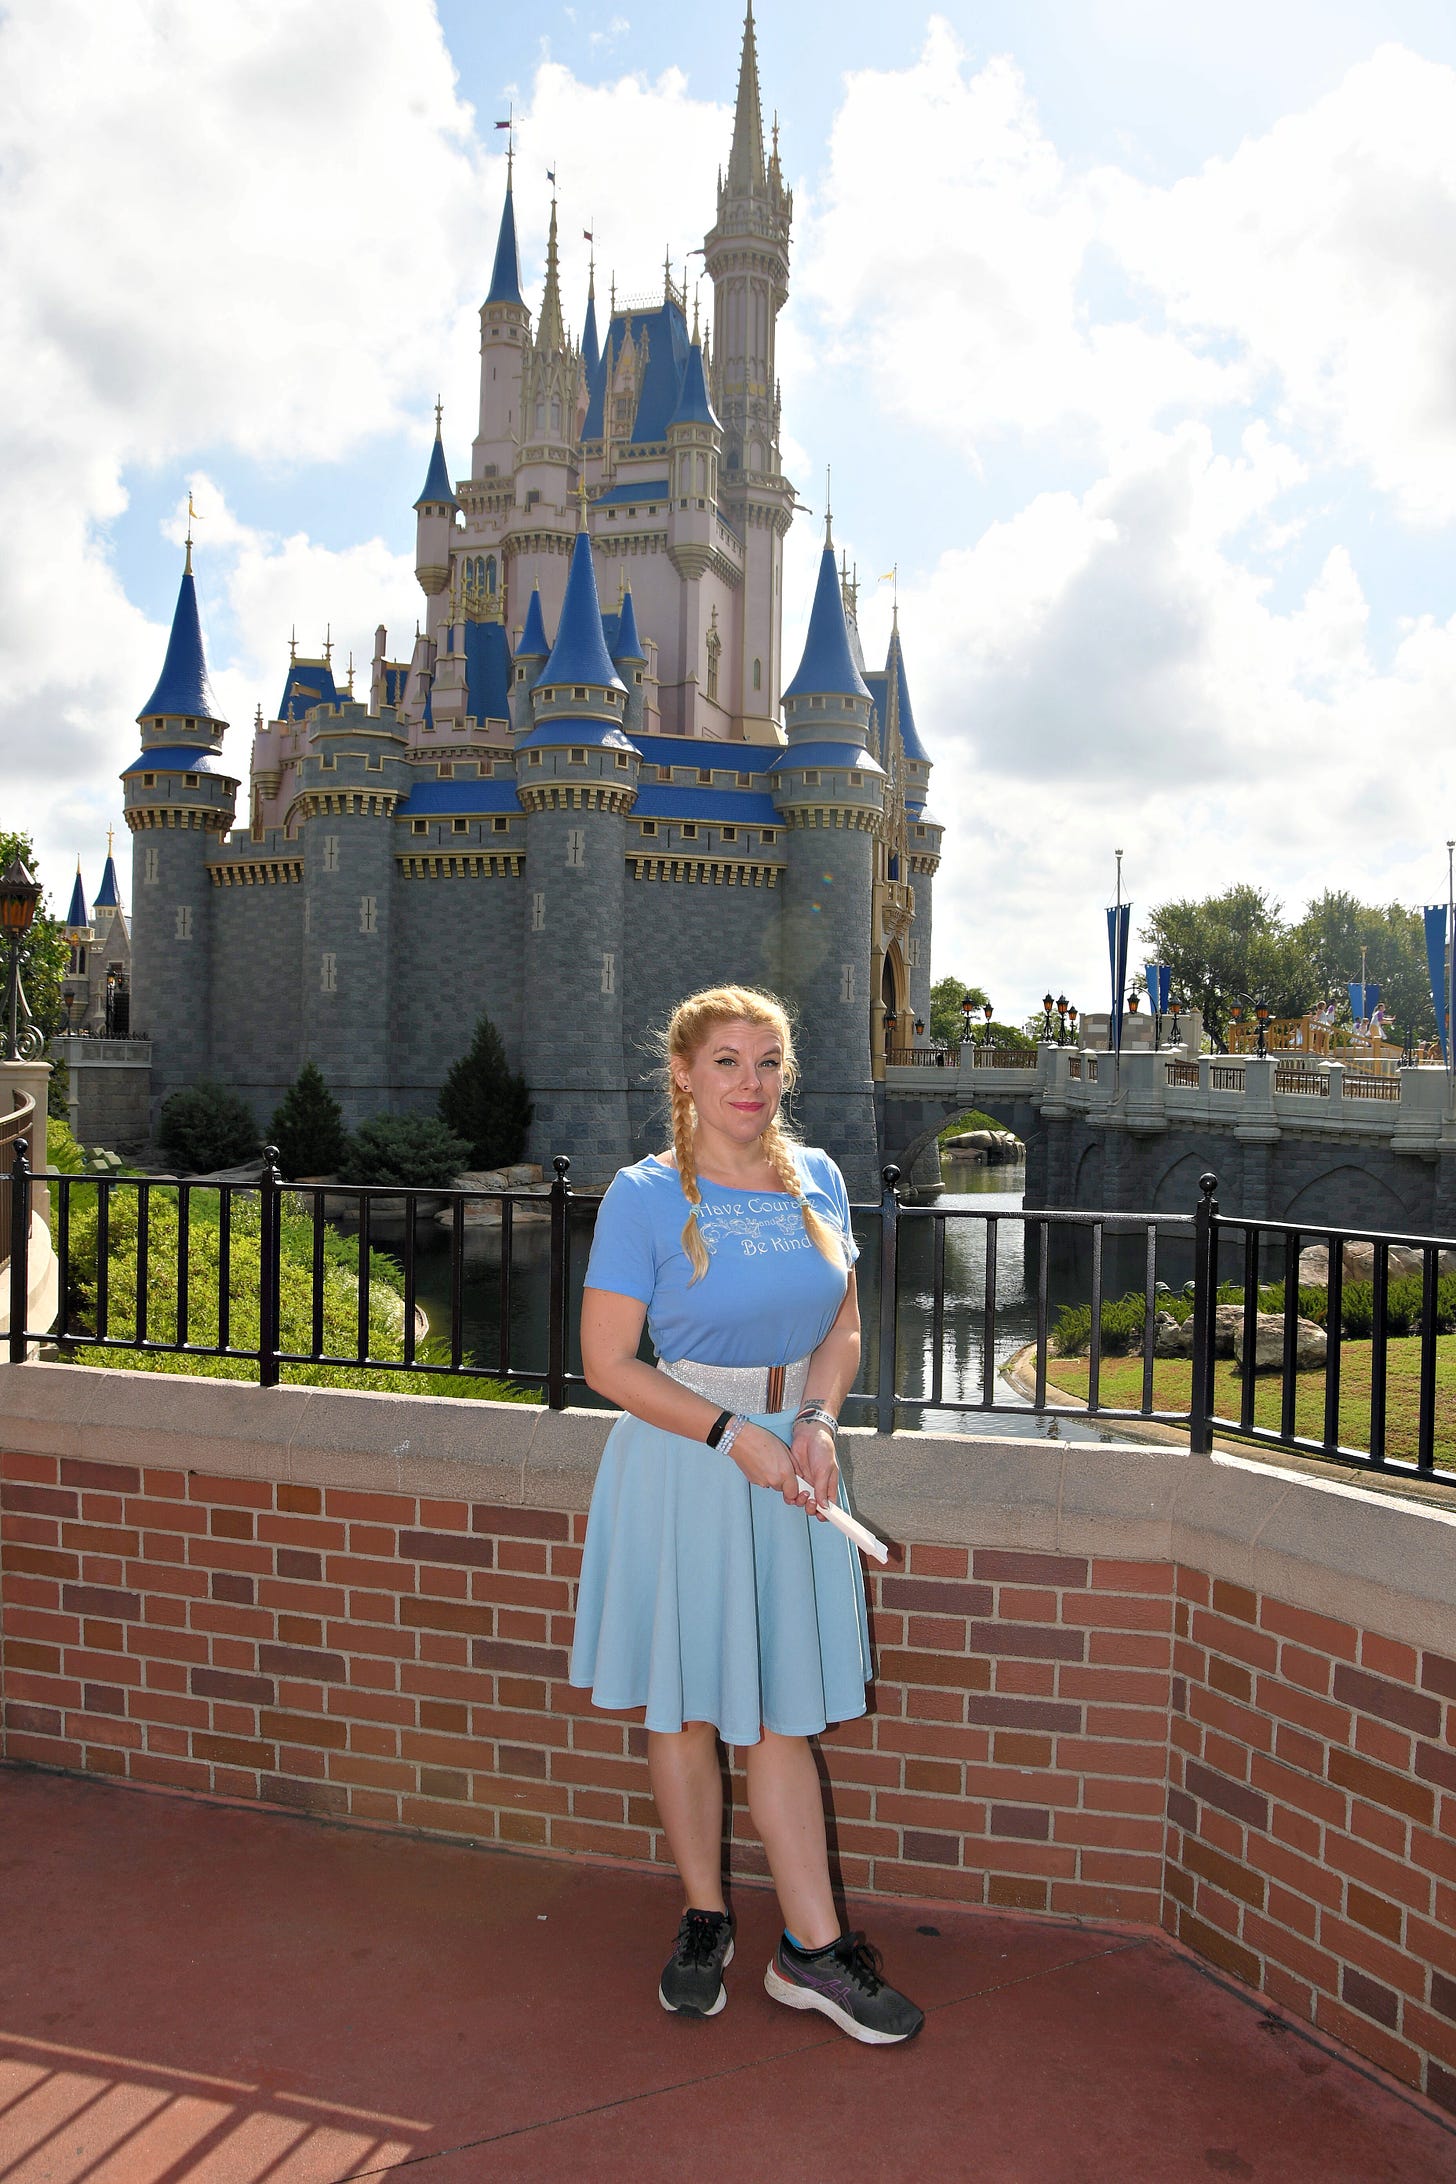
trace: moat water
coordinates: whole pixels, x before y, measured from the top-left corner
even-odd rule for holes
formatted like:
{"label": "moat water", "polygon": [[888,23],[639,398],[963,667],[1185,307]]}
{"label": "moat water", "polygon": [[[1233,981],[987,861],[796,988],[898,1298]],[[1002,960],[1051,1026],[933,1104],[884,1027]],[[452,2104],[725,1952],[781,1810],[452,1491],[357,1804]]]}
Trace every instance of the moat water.
{"label": "moat water", "polygon": [[[1024,1175],[1021,1166],[980,1167],[946,1160],[943,1188],[916,1194],[914,1204],[1008,1216],[996,1223],[995,1401],[1011,1408],[998,1414],[974,1408],[982,1399],[988,1223],[980,1218],[945,1222],[942,1406],[923,1415],[928,1430],[1115,1443],[1121,1430],[1057,1415],[1037,1417],[1004,1368],[1036,1335],[1036,1258],[1021,1221]],[[901,1223],[897,1346],[901,1389],[928,1395],[934,1363],[934,1222],[910,1220]],[[545,1222],[517,1225],[513,1238],[510,1287],[510,1353],[515,1369],[542,1371],[546,1366],[549,1235]],[[491,1226],[467,1232],[461,1319],[464,1348],[482,1370],[493,1370],[500,1354],[502,1232]],[[423,1222],[416,1239],[416,1291],[434,1335],[448,1335],[451,1311],[448,1233]],[[855,1223],[861,1249],[859,1285],[865,1337],[861,1388],[874,1389],[877,1345],[877,1222],[872,1218]],[[1049,1309],[1088,1297],[1089,1253],[1060,1241],[1049,1262]],[[571,1371],[580,1372],[575,1332],[589,1241],[590,1215],[572,1223]],[[1118,1262],[1109,1237],[1103,1280],[1108,1296],[1143,1282],[1142,1243]],[[573,1388],[572,1401],[589,1407],[607,1407],[586,1388]],[[917,1405],[902,1405],[902,1424],[921,1422]],[[1159,1263],[1160,1277],[1182,1280],[1181,1270]]]}

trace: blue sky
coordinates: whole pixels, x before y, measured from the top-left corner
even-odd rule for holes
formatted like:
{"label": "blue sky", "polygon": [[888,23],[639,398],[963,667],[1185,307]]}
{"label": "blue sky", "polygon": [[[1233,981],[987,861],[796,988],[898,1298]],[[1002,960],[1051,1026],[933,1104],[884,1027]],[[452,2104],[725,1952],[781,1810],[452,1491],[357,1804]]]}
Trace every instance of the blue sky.
{"label": "blue sky", "polygon": [[[1253,879],[1294,907],[1326,885],[1413,903],[1442,893],[1445,836],[1456,832],[1456,372],[1456,16],[1427,0],[1180,9],[1122,0],[906,9],[799,1],[758,15],[762,83],[797,199],[792,297],[780,331],[789,468],[816,517],[794,527],[787,573],[789,623],[806,613],[826,462],[833,462],[836,531],[863,574],[866,649],[883,649],[893,562],[913,692],[953,853],[938,888],[935,966],[1027,1003],[1049,983],[1101,1003],[1101,914],[1118,845],[1138,904]],[[15,0],[0,12],[0,268],[14,306],[0,335],[0,760],[4,822],[30,825],[57,892],[82,850],[91,885],[176,588],[179,506],[196,490],[199,580],[217,681],[240,745],[256,704],[276,705],[290,630],[367,655],[376,620],[406,641],[414,612],[412,515],[439,390],[453,463],[467,460],[476,308],[492,254],[502,172],[494,120],[514,104],[525,271],[538,283],[551,164],[559,174],[568,312],[581,314],[587,224],[596,226],[599,276],[644,289],[702,238],[737,71],[740,14],[620,0],[507,15],[459,0],[232,0],[179,14],[158,0]]]}

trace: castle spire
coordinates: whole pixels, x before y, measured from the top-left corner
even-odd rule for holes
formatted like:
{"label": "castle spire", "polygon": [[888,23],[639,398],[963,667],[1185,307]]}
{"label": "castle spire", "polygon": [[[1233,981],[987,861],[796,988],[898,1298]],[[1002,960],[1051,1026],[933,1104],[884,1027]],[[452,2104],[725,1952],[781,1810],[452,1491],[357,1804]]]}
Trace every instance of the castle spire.
{"label": "castle spire", "polygon": [[732,144],[727,173],[727,187],[730,195],[751,195],[760,193],[765,185],[763,133],[752,0],[748,0],[744,29]]}
{"label": "castle spire", "polygon": [[417,511],[426,505],[446,507],[453,510],[458,504],[451,480],[442,440],[442,405],[438,398],[435,407],[436,432],[424,486],[414,506]]}
{"label": "castle spire", "polygon": [[560,295],[558,245],[557,203],[552,196],[547,251],[547,268],[542,304],[536,332],[536,346],[538,353],[559,354],[565,347],[565,337]]}
{"label": "castle spire", "polygon": [[833,545],[826,518],[826,536],[803,656],[797,674],[783,692],[784,700],[809,695],[839,695],[869,701],[871,695],[854,662]]}
{"label": "castle spire", "polygon": [[66,932],[75,935],[84,935],[90,924],[85,900],[80,859],[78,855],[76,875],[65,924]]}
{"label": "castle spire", "polygon": [[589,532],[583,527],[576,535],[556,637],[549,658],[536,687],[559,685],[590,685],[618,690],[624,688],[608,653],[603,628]]}
{"label": "castle spire", "polygon": [[601,352],[596,318],[593,244],[589,265],[588,301],[584,321],[581,351],[583,367],[590,389],[599,368]]}
{"label": "castle spire", "polygon": [[164,715],[186,717],[210,725],[221,725],[209,684],[195,586],[189,556],[180,583],[168,645],[159,682],[136,718],[140,721]]}
{"label": "castle spire", "polygon": [[103,909],[116,910],[120,908],[120,894],[113,850],[113,830],[108,828],[107,854],[101,883],[93,902],[93,912]]}
{"label": "castle spire", "polygon": [[494,261],[491,283],[486,302],[522,304],[520,268],[513,199],[513,156],[508,154],[508,177]]}

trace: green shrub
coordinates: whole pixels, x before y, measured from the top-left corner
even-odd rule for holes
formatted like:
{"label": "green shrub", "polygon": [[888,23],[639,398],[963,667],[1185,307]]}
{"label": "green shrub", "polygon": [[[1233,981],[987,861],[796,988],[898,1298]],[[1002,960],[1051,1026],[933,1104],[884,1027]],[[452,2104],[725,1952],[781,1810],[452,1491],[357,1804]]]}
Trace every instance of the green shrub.
{"label": "green shrub", "polygon": [[[1102,1311],[1102,1351],[1108,1355],[1125,1355],[1142,1347],[1146,1303],[1141,1292],[1134,1291],[1117,1300],[1104,1300]],[[1394,1277],[1388,1285],[1385,1329],[1390,1337],[1407,1337],[1420,1332],[1424,1282],[1420,1273]],[[1348,1282],[1342,1288],[1341,1327],[1346,1339],[1369,1340],[1374,1329],[1374,1291],[1370,1281]],[[1090,1346],[1091,1304],[1063,1305],[1056,1314],[1052,1332],[1058,1351],[1065,1356],[1086,1354]],[[1435,1329],[1438,1334],[1456,1333],[1456,1273],[1439,1276],[1436,1289]],[[1328,1298],[1325,1288],[1302,1285],[1298,1291],[1297,1316],[1323,1328],[1327,1322]],[[1157,1296],[1154,1312],[1166,1310],[1181,1323],[1192,1313],[1191,1293]],[[1258,1311],[1281,1316],[1285,1308],[1283,1283],[1265,1285],[1258,1291]],[[1218,1287],[1217,1302],[1243,1306],[1243,1285],[1227,1281]]]}
{"label": "green shrub", "polygon": [[239,1097],[219,1084],[203,1081],[173,1093],[162,1106],[157,1143],[182,1172],[203,1173],[235,1166],[257,1157],[261,1140],[251,1112]]}
{"label": "green shrub", "polygon": [[72,1134],[67,1121],[51,1113],[47,1120],[47,1166],[59,1173],[73,1175],[84,1173],[86,1163],[84,1151]]}
{"label": "green shrub", "polygon": [[307,1062],[272,1117],[270,1131],[278,1152],[282,1174],[288,1178],[340,1174],[348,1154],[348,1139],[339,1102],[331,1095],[316,1064]]}
{"label": "green shrub", "polygon": [[340,1173],[342,1180],[349,1183],[432,1188],[446,1187],[469,1162],[470,1145],[433,1118],[382,1113],[367,1119],[351,1137]]}
{"label": "green shrub", "polygon": [[470,1164],[479,1169],[501,1168],[521,1159],[533,1110],[524,1078],[509,1068],[500,1036],[488,1016],[480,1016],[469,1048],[450,1070],[439,1096],[438,1111],[442,1122],[468,1144]]}

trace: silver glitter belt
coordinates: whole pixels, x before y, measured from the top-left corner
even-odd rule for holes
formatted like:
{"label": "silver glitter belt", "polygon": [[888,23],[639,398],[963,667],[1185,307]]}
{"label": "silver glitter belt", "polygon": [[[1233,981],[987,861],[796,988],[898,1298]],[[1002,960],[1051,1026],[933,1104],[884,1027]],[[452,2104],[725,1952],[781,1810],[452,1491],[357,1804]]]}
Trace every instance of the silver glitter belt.
{"label": "silver glitter belt", "polygon": [[657,1369],[703,1397],[737,1413],[771,1414],[801,1403],[808,1382],[809,1355],[796,1361],[775,1367],[724,1366],[683,1359],[675,1361],[658,1360]]}

